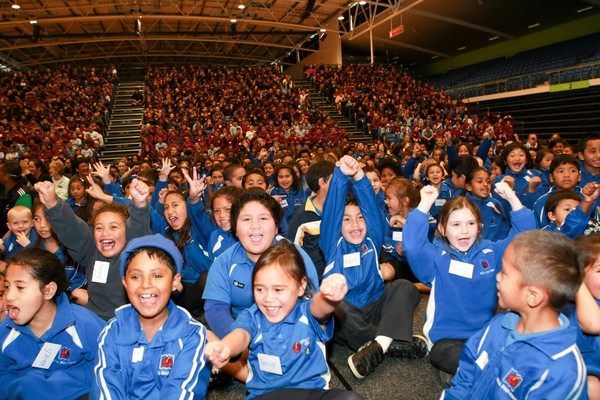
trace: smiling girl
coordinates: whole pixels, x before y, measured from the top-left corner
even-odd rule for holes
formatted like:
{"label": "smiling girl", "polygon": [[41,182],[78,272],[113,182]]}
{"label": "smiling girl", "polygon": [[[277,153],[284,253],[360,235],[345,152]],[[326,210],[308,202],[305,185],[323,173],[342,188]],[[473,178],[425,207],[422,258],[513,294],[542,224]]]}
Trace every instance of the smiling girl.
{"label": "smiling girl", "polygon": [[495,182],[499,182],[503,180],[510,182],[514,182],[512,188],[525,206],[532,208],[535,201],[549,190],[549,184],[543,173],[537,170],[533,169],[533,160],[527,148],[521,142],[512,142],[505,147],[496,162],[504,171],[503,175],[496,176]]}
{"label": "smiling girl", "polygon": [[490,175],[485,168],[479,167],[472,171],[467,177],[465,185],[466,191],[465,196],[476,204],[481,213],[482,225],[482,238],[494,241],[503,239],[507,236],[510,229],[510,220],[504,209],[502,204],[491,196],[491,184]]}
{"label": "smiling girl", "polygon": [[403,249],[411,267],[417,278],[423,283],[432,286],[424,329],[430,351],[430,361],[438,368],[447,373],[454,374],[465,341],[488,322],[496,314],[497,302],[495,275],[501,267],[501,260],[505,249],[515,235],[522,231],[536,229],[532,211],[524,207],[506,182],[496,184],[496,192],[511,204],[513,210],[511,214],[513,225],[506,239],[497,242],[481,239],[481,211],[472,201],[463,196],[454,197],[443,205],[438,221],[437,236],[431,243],[426,239],[429,226],[429,211],[438,197],[438,190],[430,185],[421,189],[421,199],[418,207],[409,213],[403,232]]}
{"label": "smiling girl", "polygon": [[306,200],[307,196],[306,192],[301,188],[299,179],[293,167],[289,165],[282,165],[275,171],[276,183],[269,193],[269,194],[277,199],[284,211],[285,227],[289,224],[294,213],[297,209],[303,205]]}
{"label": "smiling girl", "polygon": [[60,242],[66,246],[72,258],[86,268],[87,290],[77,288],[72,294],[77,302],[107,320],[114,316],[114,309],[128,302],[120,281],[119,268],[121,251],[125,248],[127,240],[150,233],[150,209],[147,203],[149,191],[148,186],[137,179],[133,179],[131,185],[132,202],[128,208],[117,205],[104,205],[94,212],[91,231],[86,222],[77,217],[66,203],[56,198],[53,184],[49,182],[38,182],[35,186],[48,220],[53,227]]}

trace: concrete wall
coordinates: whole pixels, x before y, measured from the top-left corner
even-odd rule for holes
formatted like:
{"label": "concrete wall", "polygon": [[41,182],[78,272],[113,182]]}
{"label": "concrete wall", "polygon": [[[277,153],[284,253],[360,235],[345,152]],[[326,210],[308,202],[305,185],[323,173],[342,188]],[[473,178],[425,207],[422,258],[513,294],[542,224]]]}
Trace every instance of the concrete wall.
{"label": "concrete wall", "polygon": [[331,32],[329,26],[333,30],[338,31],[338,21],[334,20],[325,27],[328,31],[325,39],[319,43],[319,51],[313,53],[285,71],[285,73],[291,75],[294,80],[304,79],[303,72],[304,65],[317,64],[325,64],[342,65],[342,51],[341,40],[337,32]]}

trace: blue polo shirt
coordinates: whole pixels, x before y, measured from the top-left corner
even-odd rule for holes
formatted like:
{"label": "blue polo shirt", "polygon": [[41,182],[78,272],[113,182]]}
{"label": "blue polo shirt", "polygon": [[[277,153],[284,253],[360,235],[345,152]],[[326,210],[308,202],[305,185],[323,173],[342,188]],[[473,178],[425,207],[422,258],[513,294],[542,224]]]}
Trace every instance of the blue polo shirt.
{"label": "blue polo shirt", "polygon": [[310,306],[313,300],[308,301],[298,301],[295,307],[287,317],[279,323],[273,324],[268,321],[255,305],[245,310],[240,314],[233,327],[242,329],[248,332],[251,338],[249,347],[250,351],[248,359],[249,371],[246,387],[249,393],[248,399],[276,390],[285,388],[296,389],[310,389],[325,390],[329,388],[330,373],[327,365],[325,343],[333,337],[333,318],[323,329],[310,312]]}

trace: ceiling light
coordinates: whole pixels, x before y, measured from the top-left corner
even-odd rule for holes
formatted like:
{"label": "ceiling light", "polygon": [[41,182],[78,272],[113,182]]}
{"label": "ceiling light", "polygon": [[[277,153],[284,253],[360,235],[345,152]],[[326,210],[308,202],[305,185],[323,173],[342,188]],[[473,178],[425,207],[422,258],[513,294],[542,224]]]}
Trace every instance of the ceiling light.
{"label": "ceiling light", "polygon": [[11,8],[12,6],[12,10],[13,9],[17,10],[21,8],[20,5],[16,4],[12,4]]}
{"label": "ceiling light", "polygon": [[319,32],[325,33],[323,32],[327,32],[327,30],[323,28],[319,30],[321,31]]}
{"label": "ceiling light", "polygon": [[593,7],[591,6],[587,6],[589,7],[585,7],[577,10],[577,13],[580,13],[588,11],[592,9]]}
{"label": "ceiling light", "polygon": [[437,55],[435,55],[430,58],[432,59],[436,59],[440,57]]}
{"label": "ceiling light", "polygon": [[461,51],[467,49],[465,48],[467,47],[463,46],[456,49],[459,51]]}
{"label": "ceiling light", "polygon": [[359,1],[359,5],[363,6],[367,4],[367,1],[362,0],[364,1]]}
{"label": "ceiling light", "polygon": [[529,29],[532,29],[537,27],[540,26],[540,23],[538,23],[540,22],[529,25],[528,26]]}
{"label": "ceiling light", "polygon": [[493,41],[499,39],[499,36],[492,36],[494,37],[490,37],[489,40],[489,41]]}
{"label": "ceiling light", "polygon": [[241,4],[237,6],[238,9],[243,10],[247,7],[246,6],[242,4]]}
{"label": "ceiling light", "polygon": [[237,20],[236,19],[232,19],[229,21],[233,24],[237,23]]}
{"label": "ceiling light", "polygon": [[341,16],[338,16],[338,20],[341,20],[339,21],[344,20],[345,17],[343,15],[339,15]]}
{"label": "ceiling light", "polygon": [[35,25],[33,24],[37,24],[37,20],[30,20],[30,24]]}

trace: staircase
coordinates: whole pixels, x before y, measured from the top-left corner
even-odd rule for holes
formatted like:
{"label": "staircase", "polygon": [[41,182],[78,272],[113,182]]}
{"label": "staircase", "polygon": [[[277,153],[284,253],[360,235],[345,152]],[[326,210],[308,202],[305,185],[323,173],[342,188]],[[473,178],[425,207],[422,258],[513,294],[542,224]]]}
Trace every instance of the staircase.
{"label": "staircase", "polygon": [[312,86],[308,83],[304,82],[295,83],[294,81],[295,86],[304,90],[309,93],[309,97],[314,107],[318,107],[319,110],[327,113],[332,119],[336,121],[341,128],[345,129],[348,134],[348,138],[349,142],[362,142],[366,144],[370,144],[373,143],[373,138],[351,121],[351,119],[344,115],[339,114],[334,104],[330,102],[323,96]]}
{"label": "staircase", "polygon": [[137,106],[131,105],[131,98],[136,88],[139,89],[143,94],[145,89],[145,83],[143,79],[134,81],[120,82],[117,87],[111,115],[106,133],[104,137],[104,145],[100,159],[107,162],[115,162],[122,156],[130,157],[139,153],[141,149],[141,145],[140,134],[144,108],[143,104]]}

